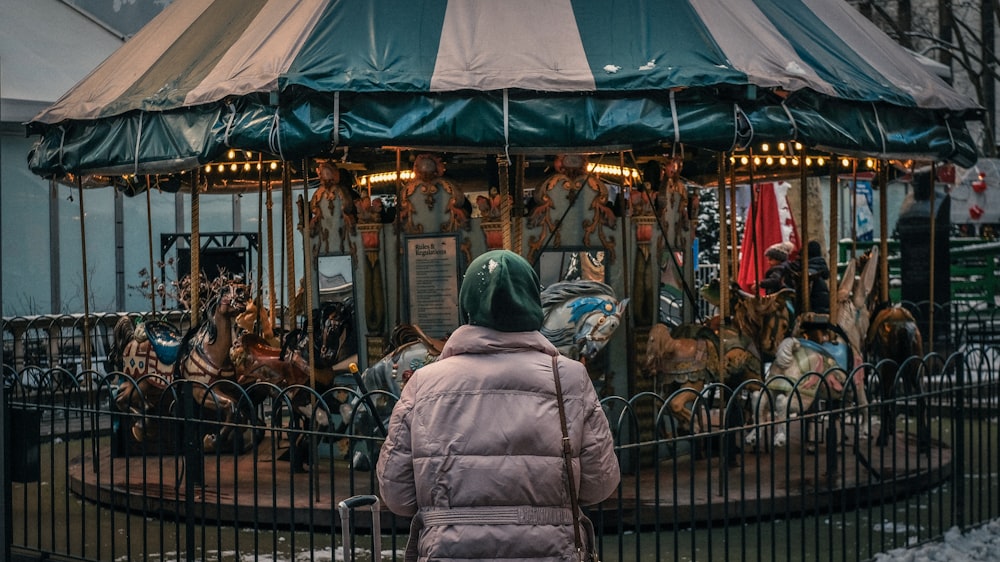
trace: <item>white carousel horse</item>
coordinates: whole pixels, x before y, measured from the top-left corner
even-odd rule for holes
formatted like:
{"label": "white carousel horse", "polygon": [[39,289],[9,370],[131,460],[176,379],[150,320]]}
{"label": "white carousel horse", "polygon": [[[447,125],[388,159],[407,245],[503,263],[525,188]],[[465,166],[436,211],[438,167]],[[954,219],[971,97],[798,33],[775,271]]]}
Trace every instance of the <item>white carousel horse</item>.
{"label": "white carousel horse", "polygon": [[[554,283],[543,290],[541,296],[544,318],[540,332],[555,345],[561,354],[586,362],[594,358],[606,345],[619,325],[629,299],[618,301],[611,286],[595,281],[579,280]],[[353,408],[363,414],[355,416],[355,434],[370,435],[377,433],[374,426],[378,423],[369,412],[374,407],[380,420],[386,420],[391,409],[384,399],[386,393],[398,397],[403,386],[415,370],[438,359],[443,342],[424,336],[397,347],[376,363],[368,367],[361,376],[363,392],[376,393],[375,400],[359,410],[357,400]],[[370,459],[365,447],[357,447],[353,463],[359,468],[371,466]],[[351,423],[352,414],[345,411],[345,423]],[[411,327],[408,331],[420,331]]]}
{"label": "white carousel horse", "polygon": [[[764,381],[765,389],[757,393],[754,408],[759,425],[746,435],[746,442],[751,445],[756,444],[761,430],[759,423],[775,420],[773,443],[776,448],[787,444],[786,424],[780,423],[787,420],[790,414],[808,412],[817,398],[837,400],[853,398],[862,413],[858,438],[867,439],[869,420],[868,401],[865,389],[865,372],[860,354],[845,341],[831,341],[822,343],[799,337],[787,337],[779,344],[774,360],[771,364]],[[775,404],[771,411],[771,396]]]}
{"label": "white carousel horse", "polygon": [[[861,423],[858,429],[858,439],[867,439],[870,417],[863,365],[865,361],[866,339],[871,317],[871,295],[877,278],[879,255],[878,247],[873,247],[869,252],[848,262],[836,294],[837,314],[833,325],[828,315],[804,315],[799,318],[792,337],[782,339],[764,382],[774,398],[774,410],[772,415],[767,392],[761,392],[755,409],[759,421],[786,420],[789,414],[801,410],[808,410],[819,393],[823,397],[831,399],[853,398],[861,409]],[[784,424],[778,423],[774,431],[774,446],[783,446],[787,440]],[[747,444],[757,443],[759,427],[746,435]],[[860,263],[861,271],[857,272]]]}
{"label": "white carousel horse", "polygon": [[[880,427],[877,444],[883,447],[895,431],[895,414],[894,405],[897,391],[921,392],[920,374],[921,366],[913,361],[907,362],[911,357],[922,357],[923,351],[922,335],[912,313],[898,304],[879,303],[874,297],[873,289],[877,283],[880,272],[880,255],[878,246],[873,246],[869,251],[849,262],[838,290],[838,324],[844,331],[853,346],[861,351],[866,361],[876,367],[880,383],[880,397],[883,402]],[[855,269],[861,263],[861,271],[855,278]]]}

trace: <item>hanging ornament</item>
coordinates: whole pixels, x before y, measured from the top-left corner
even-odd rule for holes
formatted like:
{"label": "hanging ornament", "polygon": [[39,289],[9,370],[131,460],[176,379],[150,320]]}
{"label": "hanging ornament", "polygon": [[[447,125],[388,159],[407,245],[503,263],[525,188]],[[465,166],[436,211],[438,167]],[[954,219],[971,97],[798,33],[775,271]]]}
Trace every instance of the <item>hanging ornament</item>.
{"label": "hanging ornament", "polygon": [[978,174],[978,179],[973,181],[971,185],[975,193],[979,193],[980,194],[986,191],[987,185],[985,179],[986,175],[983,171]]}
{"label": "hanging ornament", "polygon": [[956,170],[954,164],[945,164],[937,167],[937,178],[938,182],[950,184],[954,184],[956,180]]}
{"label": "hanging ornament", "polygon": [[984,209],[977,204],[969,207],[969,213],[970,217],[974,220],[978,220],[982,217],[984,213]]}

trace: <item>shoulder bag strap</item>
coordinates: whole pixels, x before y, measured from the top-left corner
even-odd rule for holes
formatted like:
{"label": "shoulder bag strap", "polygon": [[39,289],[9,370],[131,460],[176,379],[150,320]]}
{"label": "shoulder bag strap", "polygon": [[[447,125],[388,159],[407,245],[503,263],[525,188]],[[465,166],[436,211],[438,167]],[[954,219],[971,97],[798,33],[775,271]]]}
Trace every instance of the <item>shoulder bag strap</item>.
{"label": "shoulder bag strap", "polygon": [[585,553],[580,526],[580,510],[572,467],[572,446],[569,437],[560,378],[558,371],[558,355],[552,357],[552,367],[562,434],[562,449],[566,472],[566,482],[571,504],[574,524],[574,540],[581,561],[585,559]]}

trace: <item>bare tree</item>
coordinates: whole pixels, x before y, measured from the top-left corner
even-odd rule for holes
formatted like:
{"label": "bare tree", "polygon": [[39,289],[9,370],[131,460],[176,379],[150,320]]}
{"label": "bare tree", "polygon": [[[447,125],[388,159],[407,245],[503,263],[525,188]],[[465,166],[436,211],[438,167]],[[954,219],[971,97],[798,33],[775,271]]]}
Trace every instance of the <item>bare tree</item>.
{"label": "bare tree", "polygon": [[854,2],[857,9],[902,45],[947,65],[952,71],[952,84],[978,102],[985,110],[982,132],[979,142],[981,154],[990,157],[997,157],[997,110],[996,87],[1000,77],[1000,62],[996,50],[997,29],[1000,25],[1000,0],[862,0]]}

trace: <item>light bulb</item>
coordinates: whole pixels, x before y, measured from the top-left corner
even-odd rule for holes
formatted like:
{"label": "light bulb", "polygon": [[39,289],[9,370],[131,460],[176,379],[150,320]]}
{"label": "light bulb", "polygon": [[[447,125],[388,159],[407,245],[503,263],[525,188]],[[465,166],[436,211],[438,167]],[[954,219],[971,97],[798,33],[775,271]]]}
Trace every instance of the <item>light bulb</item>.
{"label": "light bulb", "polygon": [[747,165],[749,161],[748,157],[746,156],[742,156],[741,159],[741,164],[743,165]]}
{"label": "light bulb", "polygon": [[230,149],[228,153],[228,158],[230,159],[234,159],[235,157],[235,150],[231,149]]}
{"label": "light bulb", "polygon": [[848,158],[844,157],[841,162],[843,167],[848,167],[850,162]]}
{"label": "light bulb", "polygon": [[761,146],[762,151],[767,152],[769,149],[769,144],[767,143],[763,143]]}
{"label": "light bulb", "polygon": [[224,171],[224,166],[223,164],[219,164],[218,167],[218,172],[220,172],[220,173]]}
{"label": "light bulb", "polygon": [[820,166],[824,166],[825,164],[825,158],[821,157],[820,156],[817,160],[817,164]]}
{"label": "light bulb", "polygon": [[766,159],[766,163],[767,165],[771,165],[774,163],[774,159],[770,156],[769,155]]}

